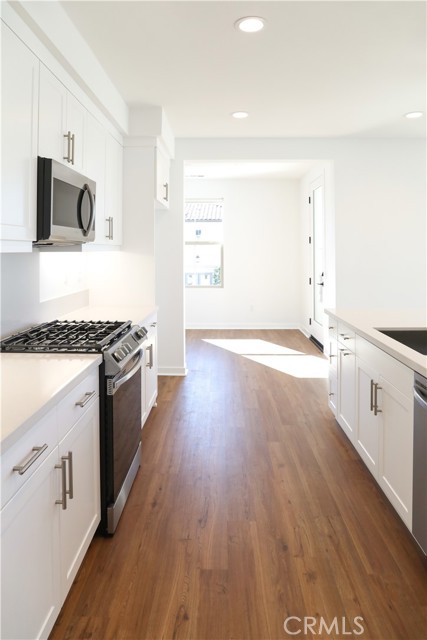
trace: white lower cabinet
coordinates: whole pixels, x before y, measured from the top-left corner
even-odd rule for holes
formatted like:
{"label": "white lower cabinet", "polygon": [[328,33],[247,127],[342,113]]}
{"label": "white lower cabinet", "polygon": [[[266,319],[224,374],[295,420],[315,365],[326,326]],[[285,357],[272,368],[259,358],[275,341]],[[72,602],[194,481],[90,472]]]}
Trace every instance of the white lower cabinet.
{"label": "white lower cabinet", "polygon": [[[1,512],[1,638],[12,640],[47,638],[53,626],[100,520],[99,419],[98,375],[96,370],[67,395],[60,403],[35,425],[11,448],[2,455],[2,483],[16,487],[15,493],[9,492]],[[60,434],[65,422],[68,426],[62,440]],[[70,421],[75,409],[79,418]],[[14,482],[16,475],[23,479],[21,483]],[[47,434],[45,427],[46,421],[49,427]]]}
{"label": "white lower cabinet", "polygon": [[337,419],[340,425],[353,444],[355,441],[355,354],[350,350],[338,343],[338,368],[337,391],[338,398],[337,407]]}
{"label": "white lower cabinet", "polygon": [[[70,464],[70,452],[72,463],[73,497],[67,496],[66,510],[59,508],[60,520],[61,592],[64,600],[70,588],[99,523],[100,519],[99,443],[99,418],[98,401],[96,401],[59,444],[59,457],[61,463],[64,456],[69,472]],[[67,484],[71,481],[68,472]]]}
{"label": "white lower cabinet", "polygon": [[384,377],[380,375],[378,391],[379,398],[378,402],[381,409],[381,419],[379,453],[379,468],[378,481],[384,492],[410,530],[412,526],[412,493],[413,471],[413,396],[398,389]]}
{"label": "white lower cabinet", "polygon": [[58,565],[59,561],[59,522],[58,507],[55,503],[58,495],[57,456],[56,447],[23,487],[1,511],[1,556],[2,560],[1,577],[1,638],[12,640],[28,640],[47,637],[61,608]]}
{"label": "white lower cabinet", "polygon": [[[329,390],[338,397],[336,419],[356,448],[362,459],[407,527],[412,530],[413,437],[413,398],[412,393],[414,374],[412,370],[362,337],[347,330],[340,333],[338,328],[338,365],[336,373],[332,358],[329,374]],[[333,396],[329,395],[329,404],[334,412]],[[333,346],[329,352],[333,357]],[[344,339],[349,347],[344,346]]]}
{"label": "white lower cabinet", "polygon": [[378,393],[378,387],[374,387],[378,380],[378,373],[363,361],[357,358],[356,369],[356,387],[357,407],[356,438],[355,445],[360,455],[375,478],[378,478],[379,446],[379,438],[380,414],[377,406],[375,397]]}
{"label": "white lower cabinet", "polygon": [[158,370],[157,347],[157,317],[155,314],[148,318],[145,325],[148,331],[144,344],[145,358],[145,366],[142,375],[141,394],[142,416],[142,426],[149,414],[153,406],[156,404],[158,392]]}
{"label": "white lower cabinet", "polygon": [[157,362],[157,336],[156,323],[153,323],[150,328],[147,338],[148,340],[148,344],[145,351],[146,355],[146,402],[148,413],[155,403],[157,398],[158,385],[157,380],[158,369]]}

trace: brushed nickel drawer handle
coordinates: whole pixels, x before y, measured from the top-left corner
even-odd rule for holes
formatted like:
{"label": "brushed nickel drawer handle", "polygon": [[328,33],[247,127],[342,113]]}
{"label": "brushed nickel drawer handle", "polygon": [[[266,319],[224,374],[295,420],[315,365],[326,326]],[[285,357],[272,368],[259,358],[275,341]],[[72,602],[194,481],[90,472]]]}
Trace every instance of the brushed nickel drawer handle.
{"label": "brushed nickel drawer handle", "polygon": [[31,457],[26,463],[21,465],[17,465],[13,467],[13,471],[18,471],[19,475],[25,474],[26,472],[46,450],[48,447],[47,443],[42,446],[36,446],[31,449],[35,453]]}
{"label": "brushed nickel drawer handle", "polygon": [[96,394],[96,393],[95,389],[94,391],[85,393],[83,398],[75,403],[75,406],[79,406],[83,408]]}

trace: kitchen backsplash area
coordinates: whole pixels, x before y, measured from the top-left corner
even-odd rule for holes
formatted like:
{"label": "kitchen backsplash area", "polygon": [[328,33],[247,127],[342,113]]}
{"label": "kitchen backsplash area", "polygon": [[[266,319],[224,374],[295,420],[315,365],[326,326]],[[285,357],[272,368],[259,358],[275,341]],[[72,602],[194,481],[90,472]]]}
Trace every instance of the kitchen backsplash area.
{"label": "kitchen backsplash area", "polygon": [[1,254],[1,338],[34,324],[50,320],[89,304],[89,294],[85,267],[88,255],[81,253],[51,253],[35,251],[31,253]]}

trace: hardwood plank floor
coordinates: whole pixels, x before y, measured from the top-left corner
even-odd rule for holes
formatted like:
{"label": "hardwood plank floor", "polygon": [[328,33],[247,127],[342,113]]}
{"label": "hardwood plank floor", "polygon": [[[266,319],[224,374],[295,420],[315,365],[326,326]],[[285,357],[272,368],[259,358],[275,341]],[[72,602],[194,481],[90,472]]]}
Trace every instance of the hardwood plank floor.
{"label": "hardwood plank floor", "polygon": [[[203,340],[258,339],[321,358],[316,348],[297,331],[270,331],[189,331],[187,337],[188,377],[160,377],[158,402],[143,430],[142,464],[117,531],[112,538],[95,537],[51,635],[51,640],[79,639],[110,640],[277,640],[285,638],[361,638],[365,640],[425,640],[427,636],[427,569],[414,542],[327,408],[327,381],[321,378],[295,377]],[[297,366],[307,360],[297,360],[289,354],[289,362]],[[272,356],[273,364],[284,360],[287,356]]]}

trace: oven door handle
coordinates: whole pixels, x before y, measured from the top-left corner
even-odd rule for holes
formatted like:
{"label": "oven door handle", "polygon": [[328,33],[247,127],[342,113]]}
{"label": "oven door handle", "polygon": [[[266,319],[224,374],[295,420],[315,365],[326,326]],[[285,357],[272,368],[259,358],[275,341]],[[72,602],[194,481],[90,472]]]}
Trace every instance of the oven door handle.
{"label": "oven door handle", "polygon": [[415,400],[423,409],[427,410],[427,399],[424,395],[421,390],[415,387],[414,386],[413,392]]}
{"label": "oven door handle", "polygon": [[136,374],[141,365],[143,354],[143,350],[144,349],[140,348],[137,359],[134,365],[124,376],[120,377],[116,380],[112,380],[112,394],[121,386],[129,380],[132,376]]}

